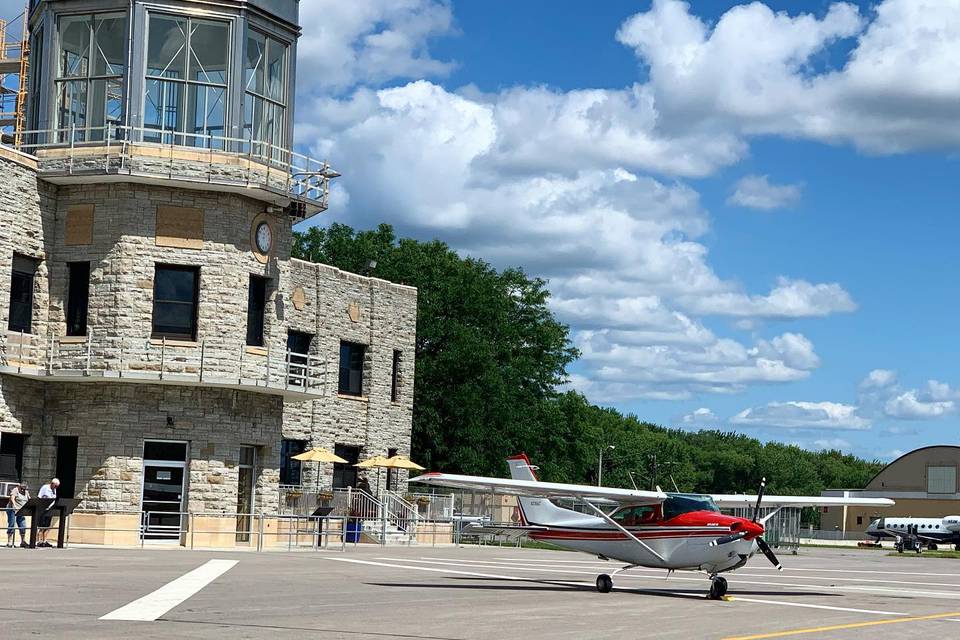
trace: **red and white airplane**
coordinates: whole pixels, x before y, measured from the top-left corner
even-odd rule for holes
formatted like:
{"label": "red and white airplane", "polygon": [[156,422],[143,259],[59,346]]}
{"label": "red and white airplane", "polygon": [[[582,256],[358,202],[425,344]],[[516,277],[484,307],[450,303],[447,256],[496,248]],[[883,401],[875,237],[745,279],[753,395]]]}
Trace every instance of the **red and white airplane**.
{"label": "red and white airplane", "polygon": [[[764,482],[757,496],[739,494],[721,495],[672,493],[611,488],[537,481],[534,468],[525,454],[508,458],[512,479],[437,473],[426,473],[409,481],[434,486],[518,496],[520,522],[516,525],[477,528],[487,531],[521,532],[532,538],[626,564],[611,574],[601,574],[596,581],[598,592],[607,593],[613,588],[612,575],[637,567],[698,571],[706,574],[711,580],[709,598],[718,599],[726,595],[727,581],[718,574],[740,568],[759,550],[781,571],[782,566],[762,536],[766,522],[780,507],[859,506],[886,507],[895,504],[890,499],[805,496],[764,496]],[[576,498],[595,512],[594,516],[556,506],[550,499]],[[720,508],[751,507],[755,507],[751,519],[721,514]],[[615,501],[618,505],[608,514],[590,501]],[[763,518],[756,517],[761,504],[777,508]]]}

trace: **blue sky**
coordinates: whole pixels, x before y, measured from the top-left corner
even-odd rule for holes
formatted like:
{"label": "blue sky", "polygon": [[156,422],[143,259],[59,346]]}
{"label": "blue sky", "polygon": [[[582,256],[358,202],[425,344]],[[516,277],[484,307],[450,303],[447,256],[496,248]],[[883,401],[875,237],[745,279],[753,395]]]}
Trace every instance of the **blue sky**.
{"label": "blue sky", "polygon": [[325,0],[303,0],[297,142],[344,171],[322,224],[337,220],[362,228],[387,220],[403,235],[444,240],[460,251],[502,266],[516,265],[550,280],[555,313],[568,324],[584,357],[573,367],[571,385],[593,400],[668,426],[732,429],[760,437],[888,459],[917,446],[956,441],[960,377],[954,333],[958,180],[960,76],[948,61],[960,53],[960,3],[940,1],[709,3],[607,1],[602,3],[405,0],[343,4]]}

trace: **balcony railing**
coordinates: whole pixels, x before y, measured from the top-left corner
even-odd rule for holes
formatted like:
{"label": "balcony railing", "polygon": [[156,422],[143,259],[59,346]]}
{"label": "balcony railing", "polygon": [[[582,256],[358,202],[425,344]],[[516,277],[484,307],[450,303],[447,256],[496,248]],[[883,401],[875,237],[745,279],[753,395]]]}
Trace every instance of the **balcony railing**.
{"label": "balcony railing", "polygon": [[330,180],[340,175],[329,164],[265,141],[129,126],[110,125],[97,127],[75,127],[22,131],[16,150],[36,157],[41,175],[52,179],[78,177],[86,175],[118,175],[148,178],[162,178],[234,188],[266,190],[275,200],[289,199],[304,205],[299,215],[305,217],[325,210],[328,204]]}
{"label": "balcony railing", "polygon": [[134,341],[105,336],[89,335],[85,337],[43,337],[20,333],[8,333],[0,354],[0,372],[25,377],[50,380],[86,382],[101,380],[120,382],[187,385],[238,389],[285,396],[290,399],[310,399],[325,395],[328,372],[327,362],[318,357],[286,350],[255,349],[242,345],[231,346],[171,341],[165,339]]}

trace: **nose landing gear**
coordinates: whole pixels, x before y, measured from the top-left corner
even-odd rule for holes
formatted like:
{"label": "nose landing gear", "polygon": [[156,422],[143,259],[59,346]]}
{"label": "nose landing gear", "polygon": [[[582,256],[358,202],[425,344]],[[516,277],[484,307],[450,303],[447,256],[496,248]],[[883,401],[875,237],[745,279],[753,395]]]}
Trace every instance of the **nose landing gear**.
{"label": "nose landing gear", "polygon": [[727,591],[727,582],[725,578],[718,576],[713,576],[711,579],[711,586],[708,595],[708,599],[715,600],[721,600]]}

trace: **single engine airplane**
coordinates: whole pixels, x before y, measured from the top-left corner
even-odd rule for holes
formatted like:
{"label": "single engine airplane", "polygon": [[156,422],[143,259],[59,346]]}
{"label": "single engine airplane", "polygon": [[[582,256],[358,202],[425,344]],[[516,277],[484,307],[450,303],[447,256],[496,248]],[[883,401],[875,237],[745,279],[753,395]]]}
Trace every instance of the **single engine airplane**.
{"label": "single engine airplane", "polygon": [[899,553],[903,553],[905,549],[915,551],[920,554],[924,545],[930,550],[937,550],[939,545],[954,545],[955,550],[960,551],[960,516],[954,515],[941,518],[886,517],[872,521],[864,533],[878,540],[885,538],[893,538],[895,547]]}
{"label": "single engine airplane", "polygon": [[[756,496],[739,494],[724,495],[665,493],[658,486],[656,491],[600,487],[538,481],[528,457],[522,454],[508,458],[511,479],[428,472],[409,481],[428,485],[518,496],[520,522],[516,525],[469,527],[465,530],[510,531],[523,533],[531,538],[626,564],[610,574],[602,574],[596,578],[596,589],[605,594],[613,589],[613,576],[636,567],[666,569],[670,573],[678,570],[703,572],[711,580],[708,598],[721,599],[727,591],[727,581],[720,574],[740,568],[759,550],[779,571],[783,567],[763,537],[765,523],[781,508],[813,506],[859,506],[886,507],[895,504],[890,499],[805,496],[764,496],[765,480]],[[581,501],[597,515],[590,515],[557,506],[550,499],[573,498]],[[748,507],[753,505],[751,519],[721,514],[720,508]],[[617,506],[608,514],[590,500],[615,501]],[[776,508],[762,519],[758,517],[761,504]]]}

